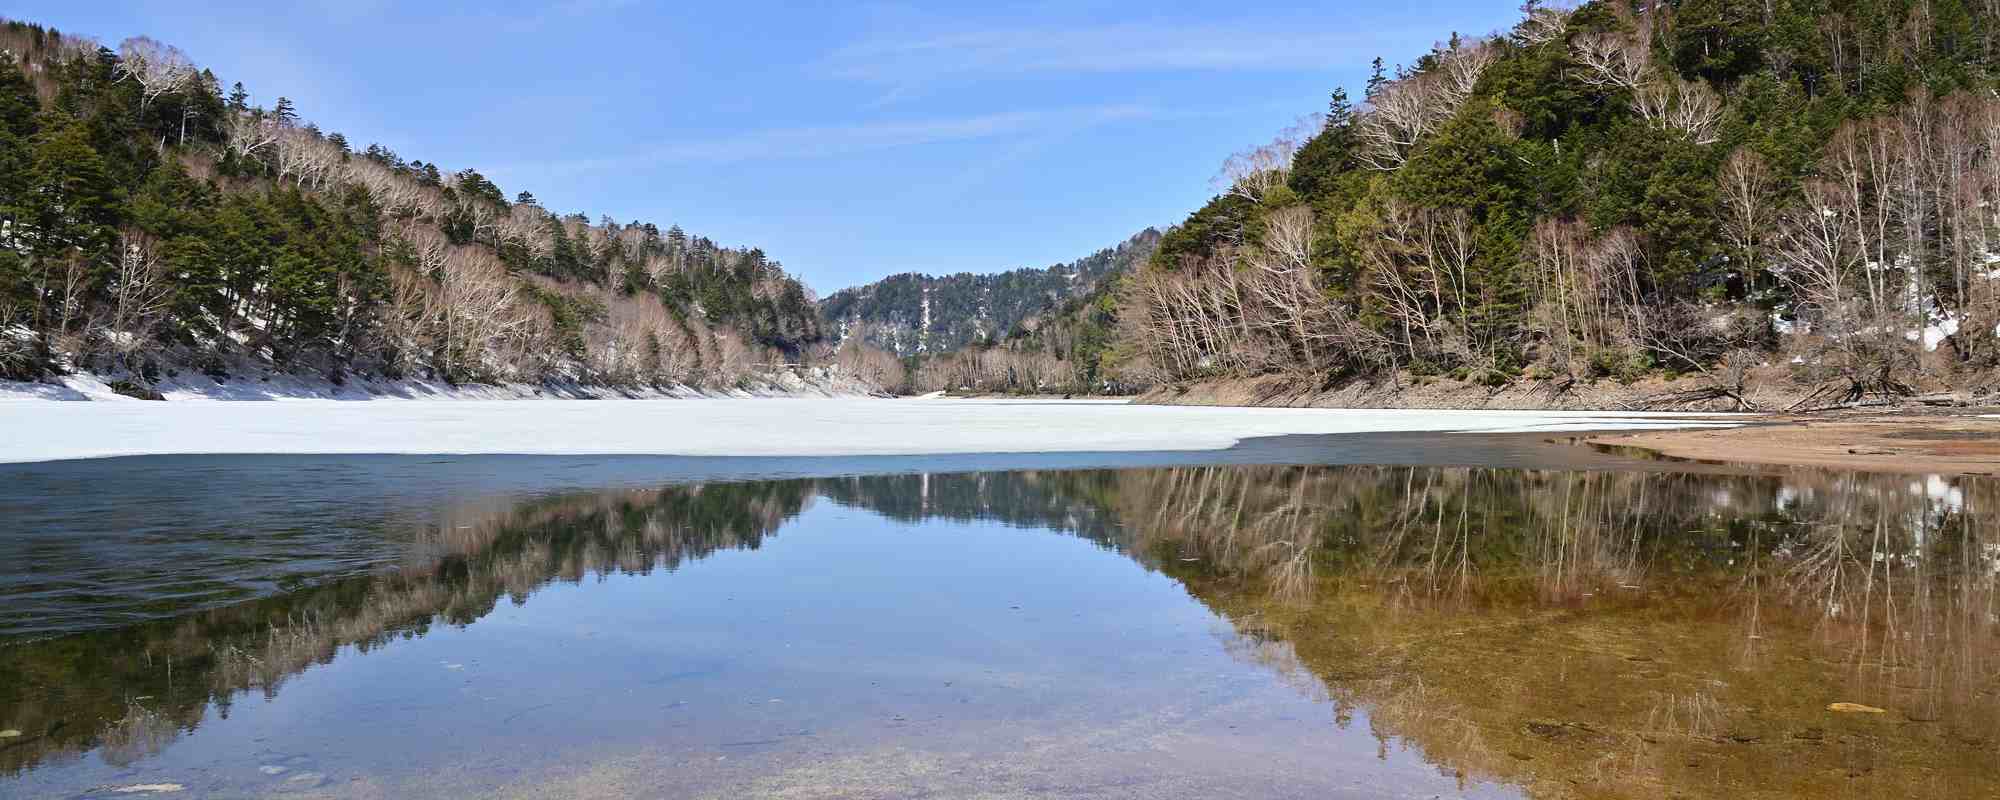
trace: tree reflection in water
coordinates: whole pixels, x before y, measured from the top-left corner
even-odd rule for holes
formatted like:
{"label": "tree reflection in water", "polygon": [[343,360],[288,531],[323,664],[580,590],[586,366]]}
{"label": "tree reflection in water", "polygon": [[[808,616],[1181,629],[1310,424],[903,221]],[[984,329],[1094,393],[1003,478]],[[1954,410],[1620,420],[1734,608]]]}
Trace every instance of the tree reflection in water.
{"label": "tree reflection in water", "polygon": [[[0,768],[9,774],[91,751],[117,764],[155,753],[248,690],[274,696],[300,670],[446,625],[471,625],[506,599],[519,605],[548,583],[670,569],[720,550],[756,548],[819,497],[900,520],[979,519],[1079,535],[1178,580],[1235,629],[1224,645],[1331,702],[1339,725],[1364,718],[1383,748],[1412,748],[1461,778],[1516,783],[1541,796],[1657,796],[1672,793],[1962,795],[2000,786],[1993,757],[2000,738],[2000,648],[1994,647],[2000,542],[1993,517],[2000,483],[1807,471],[1761,475],[1348,466],[1342,467],[1213,467],[885,476],[676,486],[447,507],[421,527],[401,568],[158,622],[8,645],[0,662],[0,725],[25,734],[0,746]],[[1882,708],[1882,714],[1828,711],[1838,701]]]}

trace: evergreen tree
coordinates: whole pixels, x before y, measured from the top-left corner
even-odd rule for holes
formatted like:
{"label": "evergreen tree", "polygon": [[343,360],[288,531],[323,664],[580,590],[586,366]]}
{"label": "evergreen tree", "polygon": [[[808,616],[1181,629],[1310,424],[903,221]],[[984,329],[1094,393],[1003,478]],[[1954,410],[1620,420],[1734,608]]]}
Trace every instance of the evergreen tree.
{"label": "evergreen tree", "polygon": [[35,207],[27,225],[31,251],[39,258],[60,260],[71,257],[94,258],[108,245],[118,215],[117,190],[83,123],[68,117],[57,117],[45,123],[33,143],[28,192]]}

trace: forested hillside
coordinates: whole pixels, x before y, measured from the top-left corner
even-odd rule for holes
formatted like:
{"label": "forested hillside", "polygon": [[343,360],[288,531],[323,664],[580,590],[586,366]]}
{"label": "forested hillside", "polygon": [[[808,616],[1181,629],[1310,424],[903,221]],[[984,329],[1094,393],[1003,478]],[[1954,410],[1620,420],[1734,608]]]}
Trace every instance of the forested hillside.
{"label": "forested hillside", "polygon": [[856,359],[863,348],[891,353],[903,363],[892,367],[876,356],[872,373],[910,392],[964,389],[1003,392],[1101,392],[1100,362],[1110,340],[1111,284],[1151,257],[1163,234],[1149,228],[1116,245],[1069,263],[983,275],[964,273],[938,277],[909,272],[834,293],[820,302],[820,308],[846,356]]}
{"label": "forested hillside", "polygon": [[1541,381],[1552,395],[1587,390],[1594,382],[1686,377],[1678,394],[1753,405],[1760,384],[1785,384],[1801,406],[1947,389],[1973,395],[1990,389],[2000,357],[2000,101],[1995,95],[2000,23],[1993,6],[1952,0],[1690,0],[1664,3],[1592,2],[1570,10],[1530,2],[1516,27],[1487,37],[1452,37],[1413,64],[1373,76],[1358,104],[1337,90],[1322,121],[1229,161],[1224,192],[1168,233],[1152,260],[1123,284],[1118,311],[1120,369],[1130,380],[1180,383],[1284,373],[1318,387],[1358,381],[1400,386],[1447,379],[1489,387]]}
{"label": "forested hillside", "polygon": [[818,303],[826,319],[835,326],[834,337],[860,336],[870,344],[901,356],[952,351],[983,342],[996,342],[1015,331],[1020,322],[1092,291],[1103,279],[1149,257],[1160,232],[1149,229],[1118,245],[1070,262],[1042,268],[1024,268],[991,274],[960,273],[944,276],[909,273],[894,275],[872,283],[835,292]]}
{"label": "forested hillside", "polygon": [[125,377],[141,386],[177,371],[198,370],[220,377],[279,371],[331,379],[423,377],[451,381],[575,382],[617,386],[727,386],[773,362],[796,361],[822,341],[821,325],[805,289],[759,250],[728,248],[673,227],[548,211],[524,191],[510,197],[478,172],[405,157],[313,126],[282,96],[267,107],[252,103],[243,83],[228,84],[169,45],[135,37],[110,50],[90,40],[17,21],[0,28],[0,333],[0,378],[30,379],[72,369]]}

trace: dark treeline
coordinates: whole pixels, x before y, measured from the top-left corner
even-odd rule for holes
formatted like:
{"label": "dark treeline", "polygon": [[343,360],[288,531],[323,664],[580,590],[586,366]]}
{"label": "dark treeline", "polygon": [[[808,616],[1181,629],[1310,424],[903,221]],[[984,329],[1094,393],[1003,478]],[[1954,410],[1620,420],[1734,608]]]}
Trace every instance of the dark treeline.
{"label": "dark treeline", "polygon": [[1954,0],[1594,1],[1572,9],[1529,3],[1515,28],[1486,37],[1454,36],[1406,68],[1377,69],[1358,99],[1336,90],[1325,115],[1225,165],[1225,191],[1168,234],[1151,262],[1123,287],[1118,363],[1134,380],[1172,382],[1289,372],[1322,380],[1449,377],[1486,384],[1700,375],[1712,396],[1742,400],[1752,380],[1786,381],[1835,402],[1938,386],[1973,390],[1988,384],[2000,359],[2000,282],[1993,239],[2000,224],[2000,104],[1993,92],[2000,23],[1991,6]]}
{"label": "dark treeline", "polygon": [[115,49],[27,23],[6,22],[0,36],[0,378],[30,379],[65,370],[88,370],[146,382],[170,370],[195,369],[219,376],[275,369],[330,377],[422,377],[458,381],[576,381],[617,385],[725,385],[766,362],[795,360],[822,339],[818,317],[806,290],[759,250],[727,248],[674,227],[548,212],[526,191],[510,198],[481,173],[403,157],[378,145],[360,147],[304,121],[285,97],[266,109],[168,45],[135,37]]}

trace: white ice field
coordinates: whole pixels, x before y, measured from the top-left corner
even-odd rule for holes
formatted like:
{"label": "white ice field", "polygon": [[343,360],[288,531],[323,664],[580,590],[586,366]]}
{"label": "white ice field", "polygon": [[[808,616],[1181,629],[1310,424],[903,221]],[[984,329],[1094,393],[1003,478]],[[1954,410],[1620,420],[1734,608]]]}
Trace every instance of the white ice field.
{"label": "white ice field", "polygon": [[1713,427],[1731,424],[1725,416],[1602,412],[1296,409],[1129,405],[1104,401],[772,398],[762,399],[459,401],[433,402],[301,400],[281,402],[68,402],[23,400],[0,403],[0,463],[150,454],[640,454],[706,456],[785,456],[1196,450],[1227,448],[1247,437],[1372,432],[1506,432]]}

